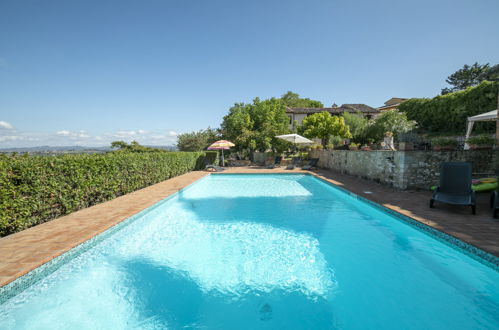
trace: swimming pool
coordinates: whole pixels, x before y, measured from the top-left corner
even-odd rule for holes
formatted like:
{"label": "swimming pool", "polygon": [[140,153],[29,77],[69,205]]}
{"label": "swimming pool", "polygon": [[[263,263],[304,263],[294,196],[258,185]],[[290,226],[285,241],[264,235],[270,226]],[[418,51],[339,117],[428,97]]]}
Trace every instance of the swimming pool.
{"label": "swimming pool", "polygon": [[208,176],[119,226],[119,230],[92,244],[91,248],[69,260],[56,270],[0,305],[0,329],[161,329],[165,328],[216,329],[488,329],[499,328],[499,273],[479,260],[408,224],[388,213],[310,175],[222,174]]}

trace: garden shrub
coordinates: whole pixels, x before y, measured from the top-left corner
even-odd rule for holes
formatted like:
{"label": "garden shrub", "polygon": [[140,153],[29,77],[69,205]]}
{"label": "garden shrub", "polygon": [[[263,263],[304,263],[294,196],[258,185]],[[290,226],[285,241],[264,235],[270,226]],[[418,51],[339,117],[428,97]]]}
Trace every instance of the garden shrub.
{"label": "garden shrub", "polygon": [[431,142],[433,146],[453,147],[457,147],[459,144],[459,143],[456,139],[448,137],[438,137],[433,139],[432,138]]}
{"label": "garden shrub", "polygon": [[378,141],[382,140],[387,132],[389,132],[398,139],[398,135],[409,132],[416,128],[416,122],[408,119],[405,113],[395,110],[393,111],[389,111],[382,113],[373,120],[371,120],[364,130],[364,139],[369,140]]}
{"label": "garden shrub", "polygon": [[487,146],[491,146],[495,144],[495,139],[488,135],[479,135],[481,136],[476,136],[468,138],[467,143],[471,145]]}
{"label": "garden shrub", "polygon": [[[429,99],[411,99],[404,102],[399,106],[399,110],[406,113],[408,118],[417,122],[420,129],[427,132],[448,132],[465,133],[466,127],[467,117],[476,115],[493,110],[497,108],[498,84],[492,82],[484,81],[479,85],[465,90],[447,94]],[[475,128],[476,132],[492,130],[495,126],[495,122],[489,123],[476,123]]]}
{"label": "garden shrub", "polygon": [[171,152],[159,151],[146,153],[114,152],[103,154],[72,154],[52,156],[0,155],[0,236],[4,236],[50,220],[55,218],[114,198],[196,169],[203,168],[205,155],[209,157],[211,162],[217,159],[217,152]]}

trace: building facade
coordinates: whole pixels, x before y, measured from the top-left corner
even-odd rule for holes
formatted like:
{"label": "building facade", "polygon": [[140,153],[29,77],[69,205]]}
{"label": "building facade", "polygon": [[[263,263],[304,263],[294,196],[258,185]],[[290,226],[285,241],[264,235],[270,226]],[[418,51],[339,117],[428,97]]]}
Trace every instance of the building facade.
{"label": "building facade", "polygon": [[409,99],[405,98],[398,98],[394,97],[388,100],[389,101],[384,102],[384,106],[379,107],[378,109],[380,112],[384,112],[393,110],[397,110],[399,105],[405,101]]}

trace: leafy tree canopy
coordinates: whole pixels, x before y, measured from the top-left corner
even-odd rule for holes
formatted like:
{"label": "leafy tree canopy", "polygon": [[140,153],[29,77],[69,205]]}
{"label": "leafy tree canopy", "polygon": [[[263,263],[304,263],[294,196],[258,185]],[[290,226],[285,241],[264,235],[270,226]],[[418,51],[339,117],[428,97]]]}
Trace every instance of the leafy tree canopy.
{"label": "leafy tree canopy", "polygon": [[308,98],[300,98],[299,94],[288,91],[288,92],[281,96],[281,99],[286,106],[291,107],[313,108],[320,108],[324,107],[323,105],[320,101],[312,100]]}
{"label": "leafy tree canopy", "polygon": [[344,118],[339,116],[332,116],[327,110],[322,112],[313,114],[304,118],[298,130],[303,136],[310,138],[320,138],[323,146],[326,146],[332,136],[339,136],[343,138],[351,138],[352,136],[348,127],[345,123]]}
{"label": "leafy tree canopy", "polygon": [[261,101],[259,98],[255,98],[252,104],[237,103],[230,109],[228,114],[223,119],[221,127],[222,133],[225,138],[235,143],[234,150],[254,150],[265,151],[271,149],[277,151],[284,150],[287,146],[285,142],[275,138],[276,135],[285,134],[289,132],[289,119],[285,112],[286,107],[283,101],[280,99],[273,98]]}
{"label": "leafy tree canopy", "polygon": [[393,111],[388,111],[381,114],[373,120],[371,120],[369,124],[365,129],[363,135],[369,139],[381,140],[386,132],[392,132],[396,138],[399,134],[408,132],[416,128],[416,122],[408,119],[406,113],[395,110]]}
{"label": "leafy tree canopy", "polygon": [[499,73],[499,64],[492,67],[488,64],[481,65],[476,62],[472,65],[464,65],[463,67],[452,74],[445,80],[451,87],[443,88],[441,94],[444,95],[453,92],[465,89],[469,87],[475,86],[481,83],[482,81],[487,80],[491,81],[494,77],[498,79]]}
{"label": "leafy tree canopy", "polygon": [[[466,127],[467,117],[476,115],[496,109],[498,100],[499,86],[499,82],[484,81],[477,86],[471,87],[464,90],[438,96],[431,99],[411,99],[404,102],[399,106],[399,111],[406,113],[408,118],[417,122],[420,131],[431,133],[449,133],[464,134]],[[488,132],[495,128],[495,123],[491,122],[475,123],[474,131],[483,133]]]}
{"label": "leafy tree canopy", "polygon": [[366,135],[366,128],[370,125],[370,121],[366,117],[359,113],[354,114],[345,112],[342,116],[343,116],[345,123],[349,128],[352,135],[352,140],[357,143],[367,143],[369,138]]}
{"label": "leafy tree canopy", "polygon": [[499,64],[497,64],[493,66],[488,70],[484,71],[479,77],[480,81],[485,81],[483,80],[492,81],[499,81]]}
{"label": "leafy tree canopy", "polygon": [[206,150],[207,147],[214,142],[220,139],[220,135],[217,129],[208,128],[204,130],[195,131],[188,133],[179,134],[177,138],[177,148],[181,151],[201,151]]}

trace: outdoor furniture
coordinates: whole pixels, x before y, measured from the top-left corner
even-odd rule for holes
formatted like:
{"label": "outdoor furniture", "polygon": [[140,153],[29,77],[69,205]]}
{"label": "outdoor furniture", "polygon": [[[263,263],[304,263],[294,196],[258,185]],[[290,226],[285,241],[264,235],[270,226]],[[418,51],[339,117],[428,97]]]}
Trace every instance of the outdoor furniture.
{"label": "outdoor furniture", "polygon": [[292,170],[297,166],[298,166],[301,161],[301,157],[293,157],[292,160],[292,164],[290,164],[285,168],[288,170]]}
{"label": "outdoor furniture", "polygon": [[430,208],[434,208],[434,202],[436,201],[449,204],[458,205],[467,205],[472,207],[472,214],[476,214],[475,192],[471,189],[472,173],[472,168],[471,163],[461,162],[444,162],[441,167],[440,178],[440,186],[436,188],[430,201]]}
{"label": "outdoor furniture", "polygon": [[303,166],[302,169],[305,170],[309,170],[317,166],[319,159],[320,158],[311,158],[309,161],[309,163]]}
{"label": "outdoor furniture", "polygon": [[[490,204],[493,210],[492,213],[493,218],[498,218],[499,210],[499,186],[498,184],[497,190],[492,192]],[[499,170],[497,174],[499,175]]]}
{"label": "outdoor furniture", "polygon": [[267,166],[268,169],[272,169],[276,168],[280,166],[282,160],[282,156],[276,156],[274,160],[274,163]]}
{"label": "outdoor furniture", "polygon": [[216,172],[221,172],[225,170],[225,168],[218,166],[210,164],[209,163],[207,159],[205,157],[204,161],[205,165],[205,169],[206,171],[213,170]]}

